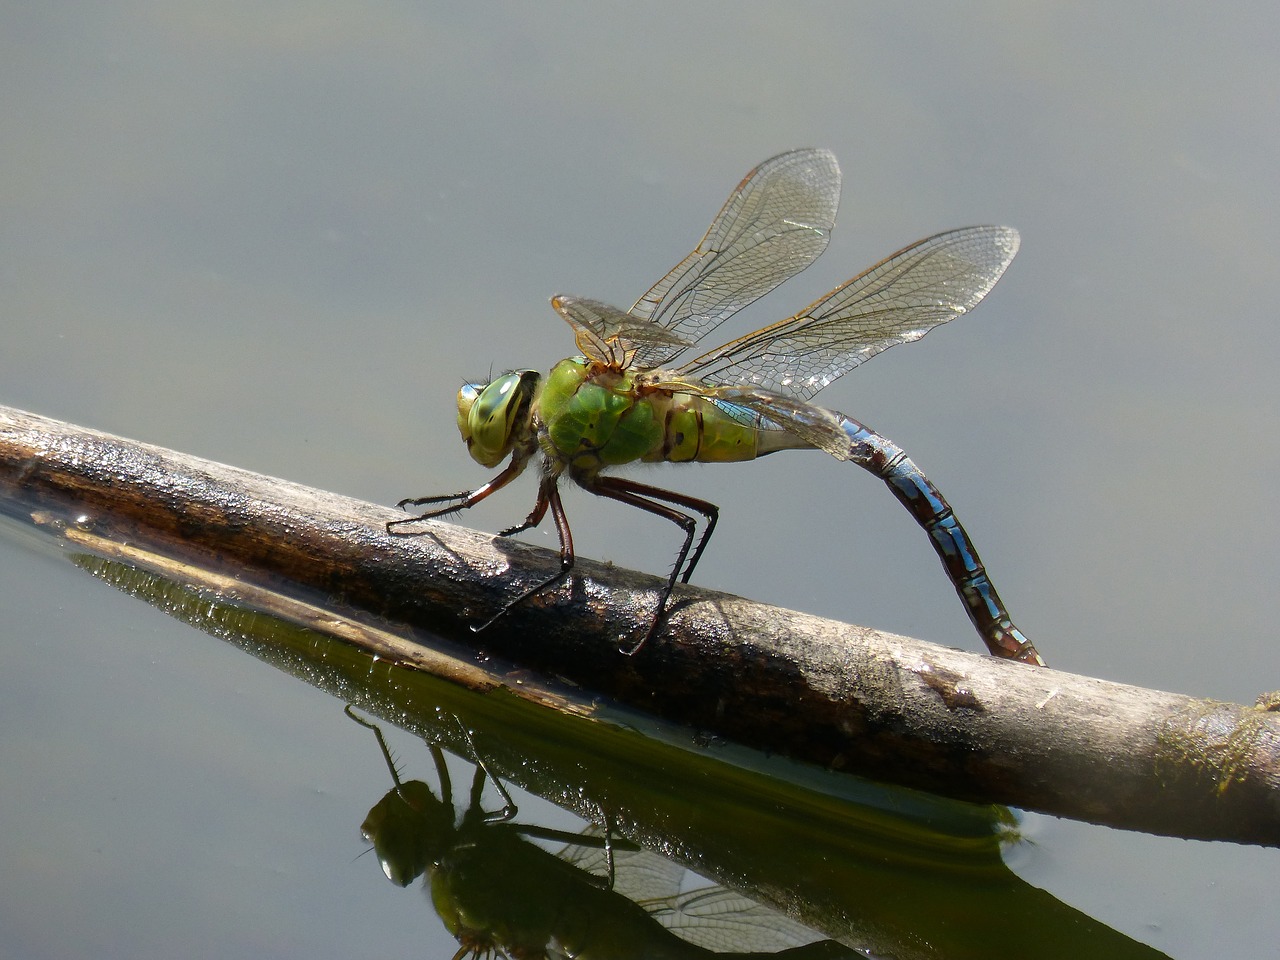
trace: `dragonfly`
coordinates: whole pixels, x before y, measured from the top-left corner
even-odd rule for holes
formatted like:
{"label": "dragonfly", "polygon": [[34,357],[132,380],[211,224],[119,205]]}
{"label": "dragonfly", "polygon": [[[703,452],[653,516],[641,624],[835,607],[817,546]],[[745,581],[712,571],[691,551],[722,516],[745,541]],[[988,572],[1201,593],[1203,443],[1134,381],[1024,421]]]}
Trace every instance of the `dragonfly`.
{"label": "dragonfly", "polygon": [[507,537],[538,526],[550,511],[558,535],[560,564],[556,573],[512,599],[476,630],[484,629],[510,609],[570,577],[576,554],[558,486],[565,477],[595,494],[664,518],[683,530],[683,539],[646,634],[624,653],[636,653],[661,630],[676,583],[688,583],[716,528],[720,509],[708,501],[615,475],[613,469],[637,462],[741,462],[789,449],[816,449],[863,467],[882,479],[927,533],[975,627],[993,656],[1044,666],[1032,642],[1014,625],[969,537],[943,496],[900,447],[850,416],[809,403],[816,394],[852,369],[895,344],[910,342],[978,305],[998,281],[1019,249],[1018,231],[1004,226],[974,226],[936,234],[896,252],[790,317],[673,366],[673,362],[731,316],[807,268],[824,252],[835,223],[841,184],[840,167],[830,150],[807,148],[781,153],[751,170],[731,194],[697,247],[626,311],[588,298],[556,295],[550,304],[572,328],[580,355],[560,361],[545,376],[536,370],[515,370],[486,383],[465,383],[457,396],[457,424],[472,458],[489,469],[508,463],[490,482],[469,491],[401,500],[398,508],[430,507],[421,514],[387,523],[388,533],[422,535],[403,526],[460,513],[505,487],[538,458],[541,473],[535,506],[523,521],[500,532]]}
{"label": "dragonfly", "polygon": [[[459,721],[474,769],[465,809],[454,803],[451,779],[442,748],[428,742],[439,785],[439,794],[424,780],[403,780],[380,728],[347,705],[346,715],[374,733],[394,786],[371,810],[360,827],[390,881],[405,888],[422,876],[434,909],[460,947],[452,960],[511,958],[522,960],[568,960],[573,957],[624,958],[645,957],[672,960],[847,960],[864,955],[719,884],[692,885],[684,867],[612,834],[609,822],[574,832],[515,821],[519,811],[507,788],[490,770]],[[502,802],[496,810],[482,807],[487,780]],[[558,845],[556,853],[533,841]]]}

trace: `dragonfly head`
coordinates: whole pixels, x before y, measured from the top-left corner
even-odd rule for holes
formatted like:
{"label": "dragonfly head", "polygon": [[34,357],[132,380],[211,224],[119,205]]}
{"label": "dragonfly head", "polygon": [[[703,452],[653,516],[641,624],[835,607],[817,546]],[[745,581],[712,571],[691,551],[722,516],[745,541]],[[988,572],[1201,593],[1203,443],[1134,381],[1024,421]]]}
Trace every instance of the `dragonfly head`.
{"label": "dragonfly head", "polygon": [[506,374],[487,384],[466,384],[460,389],[457,400],[459,430],[473,459],[488,468],[496,467],[517,444],[527,438],[531,427],[532,402],[541,378],[537,371],[525,370]]}

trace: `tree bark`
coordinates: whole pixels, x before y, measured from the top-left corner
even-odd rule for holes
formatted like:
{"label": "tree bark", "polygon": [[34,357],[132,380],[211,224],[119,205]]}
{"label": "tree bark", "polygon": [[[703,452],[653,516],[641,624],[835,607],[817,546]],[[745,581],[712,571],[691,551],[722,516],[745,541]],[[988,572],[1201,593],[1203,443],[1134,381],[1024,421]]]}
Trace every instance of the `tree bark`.
{"label": "tree bark", "polygon": [[510,599],[556,571],[559,559],[548,551],[435,522],[422,538],[389,535],[384,523],[404,515],[382,507],[0,406],[0,510],[41,526],[74,550],[108,556],[219,592],[222,596],[346,638],[385,658],[479,689],[501,687],[561,709],[588,711],[595,695],[753,748],[959,799],[1002,804],[1119,827],[1192,838],[1280,845],[1280,714],[1261,706],[1228,704],[1140,688],[990,658],[685,586],[662,631],[635,656],[621,654],[647,631],[661,580],[580,559],[569,582],[522,602],[479,634],[471,631]]}

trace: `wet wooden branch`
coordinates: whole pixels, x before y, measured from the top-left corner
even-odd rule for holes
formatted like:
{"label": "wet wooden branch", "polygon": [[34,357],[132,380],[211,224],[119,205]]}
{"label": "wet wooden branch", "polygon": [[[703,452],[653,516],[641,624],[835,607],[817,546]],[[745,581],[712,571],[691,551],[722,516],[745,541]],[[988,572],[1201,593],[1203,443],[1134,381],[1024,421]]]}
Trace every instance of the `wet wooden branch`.
{"label": "wet wooden branch", "polygon": [[[388,536],[385,521],[401,516],[392,510],[0,406],[0,510],[39,524],[77,549],[123,559],[350,639],[381,655],[479,689],[503,684],[519,695],[582,711],[593,695],[765,751],[965,800],[997,803],[1125,828],[1186,837],[1280,845],[1280,713],[1258,707],[1224,704],[1012,663],[688,587],[662,633],[634,658],[617,652],[644,634],[657,596],[658,579],[581,560],[570,584],[535,597],[477,635],[469,627],[554,570],[558,560],[548,551],[437,523],[428,537]],[[581,690],[575,704],[548,694],[547,677]]]}

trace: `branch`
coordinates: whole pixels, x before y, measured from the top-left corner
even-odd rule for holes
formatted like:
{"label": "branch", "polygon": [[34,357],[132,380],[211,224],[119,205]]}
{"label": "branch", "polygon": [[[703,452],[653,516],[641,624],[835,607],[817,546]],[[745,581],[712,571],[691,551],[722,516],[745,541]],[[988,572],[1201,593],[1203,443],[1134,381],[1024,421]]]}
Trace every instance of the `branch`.
{"label": "branch", "polygon": [[[0,406],[0,507],[43,526],[73,546],[219,590],[224,597],[335,632],[380,656],[477,688],[504,685],[517,695],[580,711],[538,678],[557,678],[621,704],[761,750],[963,800],[999,803],[1123,828],[1193,838],[1280,845],[1280,714],[1025,666],[687,587],[663,630],[634,658],[618,653],[646,631],[661,582],[656,578],[580,560],[569,583],[519,605],[479,635],[469,627],[557,569],[558,559],[548,551],[439,523],[425,537],[390,536],[384,523],[401,515],[384,508]],[[519,667],[504,674],[492,657]]]}

